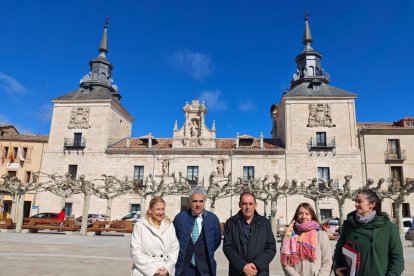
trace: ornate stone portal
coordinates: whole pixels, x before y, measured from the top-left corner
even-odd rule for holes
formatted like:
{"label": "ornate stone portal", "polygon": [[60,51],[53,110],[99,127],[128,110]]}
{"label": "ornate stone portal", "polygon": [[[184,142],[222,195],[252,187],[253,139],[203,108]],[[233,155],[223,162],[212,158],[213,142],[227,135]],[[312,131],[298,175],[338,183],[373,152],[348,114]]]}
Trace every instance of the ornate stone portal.
{"label": "ornate stone portal", "polygon": [[68,126],[69,129],[88,129],[89,127],[89,118],[90,108],[86,107],[77,107],[79,108],[74,107],[71,111],[71,114]]}
{"label": "ornate stone portal", "polygon": [[332,121],[331,112],[329,104],[309,104],[309,110],[308,127],[335,127],[335,125]]}
{"label": "ornate stone portal", "polygon": [[187,102],[183,109],[185,116],[185,123],[179,130],[176,124],[174,128],[173,141],[173,148],[215,148],[215,143],[216,133],[214,123],[212,129],[209,129],[205,124],[205,115],[207,112],[205,105],[197,100],[193,100],[191,104]]}

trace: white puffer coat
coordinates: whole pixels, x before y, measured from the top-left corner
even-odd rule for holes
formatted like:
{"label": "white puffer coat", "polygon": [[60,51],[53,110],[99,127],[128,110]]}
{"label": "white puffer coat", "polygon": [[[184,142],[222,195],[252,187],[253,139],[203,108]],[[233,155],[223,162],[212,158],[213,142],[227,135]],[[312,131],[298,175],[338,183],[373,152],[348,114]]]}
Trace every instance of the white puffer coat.
{"label": "white puffer coat", "polygon": [[154,275],[157,269],[162,267],[166,268],[171,276],[175,274],[175,265],[177,261],[179,250],[179,244],[176,235],[174,225],[168,222],[164,219],[161,224],[159,229],[149,223],[146,218],[142,218],[135,223],[133,233],[131,238],[130,251],[133,262],[131,273],[131,276],[150,276]]}

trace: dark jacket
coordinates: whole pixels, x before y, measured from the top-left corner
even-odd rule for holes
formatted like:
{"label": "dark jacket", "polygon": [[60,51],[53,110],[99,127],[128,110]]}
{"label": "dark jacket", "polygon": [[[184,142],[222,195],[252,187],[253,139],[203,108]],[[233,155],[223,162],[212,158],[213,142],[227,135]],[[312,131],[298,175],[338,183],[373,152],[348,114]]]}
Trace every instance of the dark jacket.
{"label": "dark jacket", "polygon": [[250,234],[247,251],[245,250],[243,240],[243,217],[240,211],[235,215],[228,219],[225,225],[223,248],[224,253],[229,261],[229,275],[243,275],[243,268],[248,263],[254,263],[258,271],[258,275],[262,276],[269,275],[269,265],[276,253],[276,243],[269,220],[255,212],[255,214],[250,224]]}
{"label": "dark jacket", "polygon": [[[175,228],[178,241],[180,245],[180,249],[178,259],[176,265],[176,275],[180,275],[183,269],[186,250],[191,237],[192,230],[195,220],[194,216],[193,218],[190,208],[189,210],[182,211],[176,216],[173,222]],[[203,223],[202,225],[205,237],[205,244],[207,248],[208,256],[209,260],[210,268],[214,275],[216,275],[216,269],[217,265],[214,257],[214,253],[220,245],[221,241],[221,237],[220,224],[217,216],[213,213],[204,210],[202,215],[203,219]]]}
{"label": "dark jacket", "polygon": [[340,237],[336,245],[334,256],[334,271],[338,267],[345,267],[345,260],[342,254],[342,248],[347,241],[354,242],[358,251],[360,252],[360,265],[357,275],[373,276],[390,275],[401,275],[404,269],[404,263],[402,245],[396,225],[390,222],[388,216],[384,213],[377,214],[373,220],[365,224],[360,223],[356,220],[355,211],[348,214],[347,219],[342,227]]}

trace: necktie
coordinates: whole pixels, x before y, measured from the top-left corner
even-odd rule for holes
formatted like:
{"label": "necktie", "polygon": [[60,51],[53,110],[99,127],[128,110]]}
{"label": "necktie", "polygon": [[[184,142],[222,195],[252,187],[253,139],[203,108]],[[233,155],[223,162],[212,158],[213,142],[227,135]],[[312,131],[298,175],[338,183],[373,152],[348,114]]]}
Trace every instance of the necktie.
{"label": "necktie", "polygon": [[[199,227],[197,222],[197,218],[196,217],[194,224],[192,232],[192,238],[193,244],[195,244],[199,236]],[[195,255],[193,254],[191,259],[191,263],[195,266],[196,265],[195,260]]]}

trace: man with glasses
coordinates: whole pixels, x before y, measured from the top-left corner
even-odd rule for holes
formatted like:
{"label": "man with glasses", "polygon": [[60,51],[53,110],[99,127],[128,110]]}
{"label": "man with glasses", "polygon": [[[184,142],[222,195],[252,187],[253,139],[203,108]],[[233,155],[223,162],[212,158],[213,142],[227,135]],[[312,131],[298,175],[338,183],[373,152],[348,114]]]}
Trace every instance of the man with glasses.
{"label": "man with glasses", "polygon": [[204,189],[200,186],[196,186],[190,191],[189,198],[190,209],[180,212],[173,221],[180,247],[178,259],[176,265],[176,275],[193,276],[216,275],[216,269],[217,265],[213,255],[221,242],[221,237],[220,224],[216,215],[204,209],[205,202],[207,195]]}

